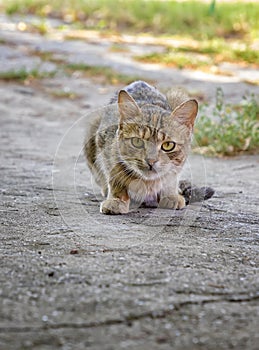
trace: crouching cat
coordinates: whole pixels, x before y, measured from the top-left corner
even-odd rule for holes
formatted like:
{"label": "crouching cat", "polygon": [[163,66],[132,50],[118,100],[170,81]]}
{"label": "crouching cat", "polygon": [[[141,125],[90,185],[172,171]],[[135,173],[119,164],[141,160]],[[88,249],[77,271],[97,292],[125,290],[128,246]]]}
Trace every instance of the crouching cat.
{"label": "crouching cat", "polygon": [[[99,114],[91,126],[87,135],[84,149],[88,165],[96,181],[100,186],[103,194],[107,198],[101,203],[100,212],[106,214],[124,214],[129,212],[130,201],[134,201],[147,207],[157,207],[173,209],[182,209],[190,200],[192,193],[190,184],[179,187],[178,178],[189,152],[194,123],[198,110],[198,102],[194,99],[189,99],[186,94],[178,90],[174,91],[167,97],[160,93],[157,89],[142,81],[137,81],[127,86],[114,97],[103,113]],[[195,196],[207,199],[212,196],[214,190],[207,188],[198,189],[197,186]],[[113,104],[117,102],[117,109]],[[184,194],[188,193],[185,199]]]}

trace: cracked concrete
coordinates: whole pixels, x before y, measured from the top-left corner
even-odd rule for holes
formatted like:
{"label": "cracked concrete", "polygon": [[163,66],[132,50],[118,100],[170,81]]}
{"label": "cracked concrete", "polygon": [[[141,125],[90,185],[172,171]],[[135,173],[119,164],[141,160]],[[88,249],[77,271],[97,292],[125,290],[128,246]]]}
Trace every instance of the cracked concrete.
{"label": "cracked concrete", "polygon": [[[259,156],[245,156],[227,159],[216,159],[191,156],[184,175],[191,176],[194,182],[211,186],[216,190],[215,196],[207,202],[194,204],[182,211],[136,209],[126,216],[110,217],[99,214],[100,195],[90,176],[82,154],[84,128],[91,115],[90,111],[105,104],[119,86],[103,85],[81,76],[66,76],[60,72],[55,78],[38,81],[0,83],[1,182],[0,309],[0,349],[161,349],[258,349],[258,323],[259,315],[258,292],[258,278],[259,186],[258,182]],[[104,63],[124,72],[152,79],[162,86],[177,84],[202,93],[208,100],[214,95],[216,86],[222,86],[228,99],[237,101],[247,89],[258,94],[258,87],[242,83],[238,77],[215,77],[197,73],[165,69],[159,69],[133,63],[130,59],[118,63],[119,53],[115,56],[107,51],[107,44],[56,41],[33,34],[18,32],[15,27],[1,25],[1,71],[11,66],[32,68],[36,58],[29,53],[37,49],[54,52],[68,61],[78,59],[90,64]],[[51,94],[52,89],[68,88],[80,95],[74,99],[58,99]]]}

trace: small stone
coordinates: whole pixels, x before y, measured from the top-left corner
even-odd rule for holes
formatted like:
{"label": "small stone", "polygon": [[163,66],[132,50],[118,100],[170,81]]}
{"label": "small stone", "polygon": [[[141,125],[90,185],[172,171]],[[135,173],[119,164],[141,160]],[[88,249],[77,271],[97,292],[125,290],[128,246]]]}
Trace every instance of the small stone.
{"label": "small stone", "polygon": [[42,317],[42,321],[45,322],[49,321],[48,320],[48,316],[47,315],[43,315]]}

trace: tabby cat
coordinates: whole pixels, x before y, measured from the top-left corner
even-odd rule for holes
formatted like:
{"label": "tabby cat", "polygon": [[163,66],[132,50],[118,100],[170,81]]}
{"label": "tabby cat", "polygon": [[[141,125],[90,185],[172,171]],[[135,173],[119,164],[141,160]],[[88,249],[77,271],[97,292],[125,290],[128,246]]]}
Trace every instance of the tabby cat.
{"label": "tabby cat", "polygon": [[[101,186],[103,196],[107,198],[101,203],[100,212],[106,214],[123,214],[128,213],[131,200],[147,207],[157,207],[175,209],[182,209],[191,198],[191,185],[179,187],[178,177],[187,157],[191,142],[193,127],[198,110],[198,104],[195,99],[191,99],[181,90],[172,91],[167,97],[144,81],[136,81],[126,87],[117,94],[103,112],[99,113],[89,130],[85,143],[84,149],[89,167],[96,181]],[[213,194],[206,188],[196,189],[196,197],[202,193],[202,197],[208,198]],[[184,198],[184,192],[188,193],[187,198]]]}

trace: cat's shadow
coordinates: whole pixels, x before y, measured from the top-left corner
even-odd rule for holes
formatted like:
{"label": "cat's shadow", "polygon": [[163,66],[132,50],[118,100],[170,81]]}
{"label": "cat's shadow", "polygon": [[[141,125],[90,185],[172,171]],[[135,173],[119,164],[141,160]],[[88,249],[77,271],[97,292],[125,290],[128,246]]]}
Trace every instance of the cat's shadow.
{"label": "cat's shadow", "polygon": [[82,204],[87,212],[97,223],[104,224],[108,223],[113,225],[128,224],[135,224],[153,227],[170,226],[178,227],[182,225],[186,226],[191,219],[192,222],[195,218],[204,200],[205,195],[209,195],[215,191],[206,187],[203,191],[204,196],[202,198],[199,196],[194,196],[192,202],[190,195],[190,188],[186,196],[186,202],[188,199],[188,203],[186,207],[180,210],[158,208],[156,203],[151,203],[154,205],[146,207],[146,202],[139,205],[133,202],[131,203],[130,210],[127,214],[119,215],[108,215],[108,217],[100,212],[100,205],[104,198],[99,194],[97,195],[90,191],[85,192],[83,196],[80,199]]}
{"label": "cat's shadow", "polygon": [[[182,194],[185,199],[186,205],[188,206],[194,203],[200,203],[210,198],[214,195],[215,191],[213,188],[204,186],[200,187],[193,185],[188,181],[182,180],[179,185]],[[149,202],[137,203],[132,201],[130,206],[130,210],[128,214],[139,213],[141,209],[143,214],[148,213],[154,209],[158,210],[162,210],[162,208],[158,208],[158,202],[154,200]],[[100,194],[96,194],[90,191],[86,191],[80,199],[82,204],[87,206],[96,207],[97,202],[99,206],[104,199]],[[177,210],[176,213],[181,211]]]}

